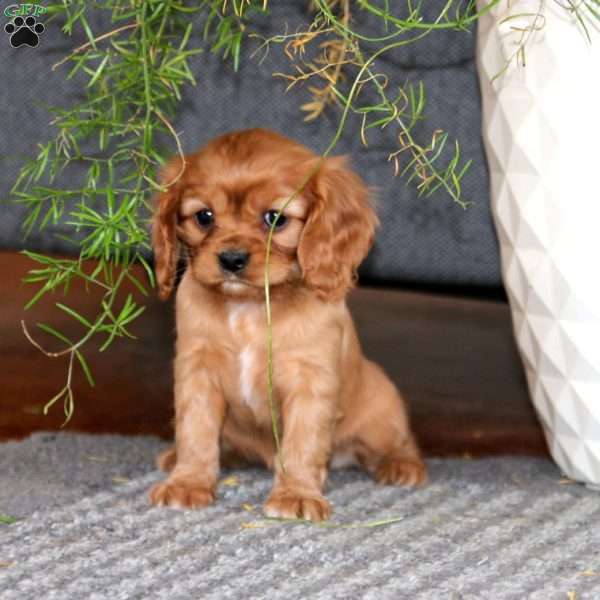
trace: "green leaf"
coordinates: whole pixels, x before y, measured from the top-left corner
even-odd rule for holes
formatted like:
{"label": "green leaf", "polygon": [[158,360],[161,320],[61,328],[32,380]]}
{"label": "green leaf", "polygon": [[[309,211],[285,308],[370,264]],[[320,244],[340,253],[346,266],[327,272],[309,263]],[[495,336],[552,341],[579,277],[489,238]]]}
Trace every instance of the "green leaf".
{"label": "green leaf", "polygon": [[71,316],[83,325],[89,329],[90,329],[94,326],[90,322],[77,312],[73,309],[61,303],[54,304],[60,309]]}
{"label": "green leaf", "polygon": [[4,513],[0,513],[0,524],[12,524],[17,522],[17,519]]}
{"label": "green leaf", "polygon": [[83,371],[91,388],[95,386],[95,382],[91,373],[91,371],[87,362],[83,356],[79,351],[75,351],[75,355]]}
{"label": "green leaf", "polygon": [[51,326],[43,323],[38,323],[35,324],[43,331],[53,336],[67,344],[69,348],[73,345],[72,341],[61,333],[59,332]]}

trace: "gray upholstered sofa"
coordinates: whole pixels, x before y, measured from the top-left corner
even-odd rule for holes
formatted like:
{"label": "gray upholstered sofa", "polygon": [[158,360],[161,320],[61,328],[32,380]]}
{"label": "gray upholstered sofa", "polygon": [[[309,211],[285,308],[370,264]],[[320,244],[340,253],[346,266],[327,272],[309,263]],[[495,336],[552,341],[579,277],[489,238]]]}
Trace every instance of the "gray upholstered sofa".
{"label": "gray upholstered sofa", "polygon": [[[463,183],[465,195],[473,204],[465,212],[441,192],[428,199],[418,198],[414,188],[393,177],[393,169],[386,159],[395,142],[391,136],[376,136],[368,149],[362,147],[355,129],[343,136],[336,152],[350,154],[356,168],[369,183],[378,189],[381,229],[375,246],[363,268],[363,274],[371,280],[499,287],[501,283],[496,239],[490,217],[487,172],[480,134],[480,103],[475,63],[475,32],[436,32],[404,50],[395,51],[378,64],[400,85],[407,79],[422,78],[426,87],[428,120],[417,125],[417,136],[426,141],[435,127],[442,127],[461,142],[463,155],[473,159],[473,164]],[[299,116],[299,106],[308,100],[308,90],[300,88],[285,94],[285,81],[271,77],[273,72],[287,69],[286,59],[280,49],[273,49],[262,63],[246,48],[241,74],[235,74],[230,64],[209,53],[200,54],[194,61],[198,81],[197,88],[188,87],[175,126],[181,132],[185,150],[192,150],[213,136],[232,129],[259,126],[272,128],[302,141],[318,152],[325,149],[337,125],[339,111],[329,110],[323,118],[305,124]],[[0,63],[0,104],[2,108],[0,194],[3,201],[0,225],[0,248],[28,248],[69,253],[72,249],[50,231],[34,235],[24,243],[20,229],[24,213],[20,207],[4,202],[24,157],[34,155],[37,142],[48,140],[52,133],[47,105],[69,105],[82,93],[81,80],[65,81],[65,71],[51,71],[51,65],[79,44],[83,37],[65,37],[57,23],[49,22],[37,48],[11,48],[7,39],[3,40],[3,59]],[[271,15],[260,24],[265,34],[286,22],[291,31],[307,20],[307,4],[303,1],[271,2]],[[438,0],[425,3],[425,11],[434,16],[443,4]]]}

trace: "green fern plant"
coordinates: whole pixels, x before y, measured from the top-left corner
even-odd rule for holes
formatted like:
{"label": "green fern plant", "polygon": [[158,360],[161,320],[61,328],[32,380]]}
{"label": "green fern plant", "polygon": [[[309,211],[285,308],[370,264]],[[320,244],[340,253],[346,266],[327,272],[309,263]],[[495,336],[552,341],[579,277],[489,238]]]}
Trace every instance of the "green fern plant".
{"label": "green fern plant", "polygon": [[[206,49],[194,47],[195,22],[204,19],[203,37],[206,48],[231,60],[238,68],[245,15],[256,6],[250,1],[235,2],[230,6],[213,0],[192,4],[177,0],[113,1],[92,4],[83,0],[65,0],[49,10],[54,19],[63,21],[62,30],[69,35],[77,28],[84,32],[88,40],[52,67],[65,70],[66,79],[77,77],[85,81],[86,99],[73,107],[52,109],[56,138],[40,145],[38,155],[23,166],[12,192],[14,199],[28,209],[23,224],[25,236],[50,225],[65,224],[73,234],[67,237],[79,256],[66,260],[25,250],[25,254],[37,264],[24,280],[40,287],[24,308],[28,309],[47,294],[61,289],[66,293],[76,278],[103,290],[95,319],[86,317],[64,302],[55,302],[56,308],[72,317],[84,329],[80,339],[71,339],[46,323],[37,326],[67,346],[60,352],[51,352],[41,347],[23,321],[26,337],[49,357],[68,357],[66,384],[45,406],[45,413],[54,404],[62,400],[67,421],[73,413],[74,399],[72,384],[74,365],[79,363],[90,385],[95,384],[83,351],[92,339],[100,339],[100,350],[106,350],[118,337],[133,337],[128,328],[144,311],[143,299],[154,284],[153,270],[144,256],[150,251],[147,226],[151,212],[150,197],[161,187],[156,178],[158,168],[173,154],[183,154],[179,139],[170,121],[181,99],[183,86],[196,84],[189,61]],[[114,26],[110,31],[94,33],[88,17],[90,10],[108,11]],[[84,176],[74,184],[67,175],[74,164],[85,166]],[[143,282],[135,273],[134,266],[142,264],[147,276]],[[134,285],[135,293],[123,292],[125,283]]]}
{"label": "green fern plant", "polygon": [[[172,155],[183,152],[171,120],[187,87],[196,85],[191,62],[208,50],[230,61],[234,72],[241,68],[243,50],[253,33],[254,16],[269,12],[268,0],[108,0],[101,2],[64,0],[49,11],[68,35],[82,30],[88,40],[53,66],[68,78],[77,77],[85,82],[86,98],[76,106],[52,108],[56,138],[38,145],[38,154],[24,165],[13,189],[13,198],[28,209],[23,224],[25,235],[59,223],[68,226],[76,258],[62,258],[24,251],[35,264],[24,281],[38,286],[26,308],[58,289],[67,293],[75,279],[102,290],[96,317],[83,316],[64,300],[54,305],[81,326],[83,333],[75,340],[45,323],[37,326],[64,345],[64,349],[53,353],[42,347],[23,321],[24,334],[47,356],[67,359],[66,384],[45,406],[45,410],[62,401],[67,421],[74,410],[73,369],[79,365],[91,386],[95,383],[84,353],[92,341],[98,341],[101,350],[108,350],[116,338],[131,337],[130,326],[144,312],[144,298],[154,284],[153,272],[145,257],[149,254],[148,228],[151,195],[161,187],[156,178],[159,167]],[[379,132],[393,128],[399,145],[388,154],[396,175],[416,184],[422,196],[442,192],[462,207],[468,206],[460,184],[471,163],[462,159],[459,143],[434,126],[429,140],[416,140],[414,126],[426,116],[425,90],[421,83],[399,85],[376,67],[378,58],[443,29],[465,30],[501,0],[492,0],[478,9],[474,0],[446,0],[433,21],[425,20],[420,1],[408,0],[399,8],[386,0],[314,0],[306,30],[289,33],[282,22],[280,34],[260,39],[263,52],[281,45],[290,59],[292,73],[274,74],[289,81],[288,90],[307,83],[313,99],[300,107],[307,119],[317,119],[330,107],[339,107],[339,124],[323,157],[332,152],[354,113],[362,124],[355,133],[365,144]],[[267,318],[269,398],[272,411],[274,435],[278,439],[276,411],[272,395],[272,337],[268,265],[264,273]],[[568,1],[564,9],[584,16],[600,19],[599,0],[586,0],[576,5]],[[369,14],[381,23],[384,33],[378,37],[367,36],[355,23],[359,14]],[[107,31],[95,32],[88,18],[91,10],[107,11],[114,26]],[[67,175],[74,164],[84,165],[84,177],[74,183]],[[306,48],[312,45],[318,49],[317,58],[307,59]],[[377,99],[373,104],[363,100],[369,87]],[[140,279],[135,265],[142,265],[147,276]],[[522,59],[527,38],[518,55]]]}

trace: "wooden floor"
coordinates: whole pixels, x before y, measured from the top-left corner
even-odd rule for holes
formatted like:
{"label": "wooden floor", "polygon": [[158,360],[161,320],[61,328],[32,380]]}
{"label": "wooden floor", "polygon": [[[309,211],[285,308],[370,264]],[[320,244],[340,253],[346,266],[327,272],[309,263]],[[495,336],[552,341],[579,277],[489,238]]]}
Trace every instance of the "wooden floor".
{"label": "wooden floor", "polygon": [[[404,392],[410,406],[414,431],[428,456],[512,454],[544,455],[546,451],[543,436],[527,395],[525,381],[511,336],[508,306],[502,302],[467,299],[431,294],[364,288],[353,292],[350,301],[366,354],[380,363]],[[105,353],[88,353],[97,383],[90,389],[79,372],[75,377],[76,411],[66,430],[107,433],[171,435],[172,389],[173,306],[153,299],[134,329],[139,340],[120,340]],[[0,439],[20,438],[34,431],[60,428],[63,418],[61,406],[55,406],[47,417],[42,414],[43,405],[64,385],[67,369],[67,357],[47,358],[24,337],[20,323],[23,318],[33,333],[37,321],[50,323],[61,331],[76,331],[72,320],[47,301],[25,313],[22,307],[35,288],[19,283],[32,263],[20,255],[0,251],[0,271],[3,280],[0,301]],[[93,317],[98,296],[75,288],[68,301]],[[50,349],[60,349],[54,341],[36,332],[36,338]]]}

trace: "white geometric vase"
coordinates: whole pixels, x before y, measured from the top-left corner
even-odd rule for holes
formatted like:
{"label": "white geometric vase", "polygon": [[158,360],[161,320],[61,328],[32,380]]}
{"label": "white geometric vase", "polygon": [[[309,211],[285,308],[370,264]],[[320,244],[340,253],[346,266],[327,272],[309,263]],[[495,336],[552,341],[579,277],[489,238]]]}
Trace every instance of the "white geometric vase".
{"label": "white geometric vase", "polygon": [[[600,272],[597,267],[600,260],[600,31],[593,19],[586,19],[589,40],[567,2],[514,0],[501,2],[478,22],[478,65],[483,105],[483,133],[490,173],[492,209],[500,245],[503,279],[510,302],[514,332],[526,372],[530,394],[544,430],[551,454],[568,477],[600,486]],[[524,56],[517,48],[525,41]]]}

